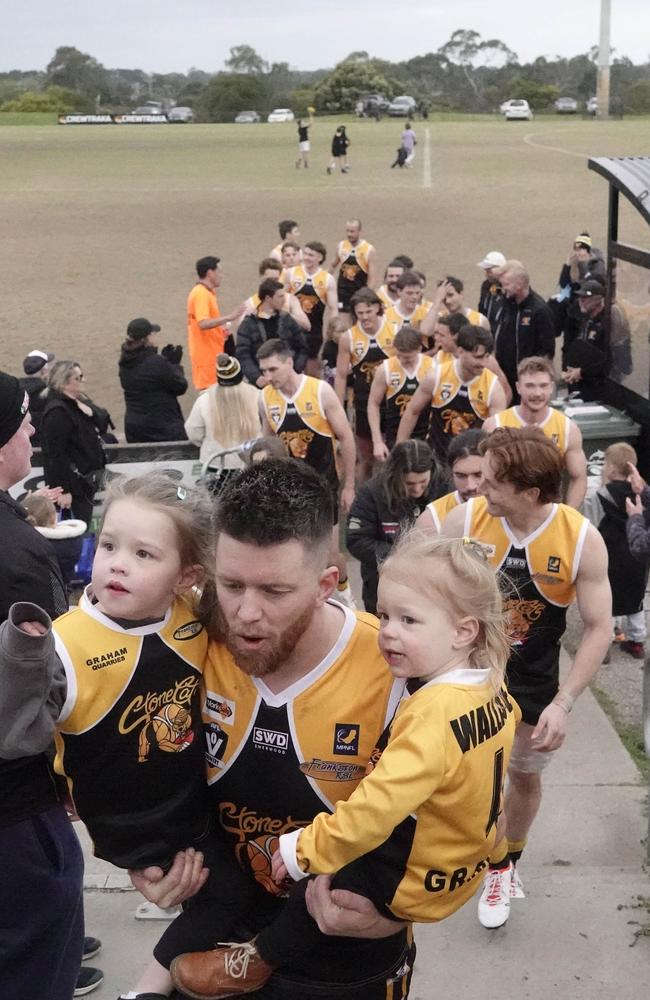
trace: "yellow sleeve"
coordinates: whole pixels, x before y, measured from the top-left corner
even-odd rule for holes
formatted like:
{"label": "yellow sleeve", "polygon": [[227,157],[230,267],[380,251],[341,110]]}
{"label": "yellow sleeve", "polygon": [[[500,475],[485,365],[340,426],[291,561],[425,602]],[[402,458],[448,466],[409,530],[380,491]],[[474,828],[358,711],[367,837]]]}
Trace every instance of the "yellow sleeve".
{"label": "yellow sleeve", "polygon": [[364,778],[348,800],[338,802],[334,814],[320,813],[309,826],[300,832],[296,848],[296,859],[299,867],[309,873],[332,873],[381,844],[389,837],[395,827],[432,795],[445,774],[445,746],[441,728],[431,714],[423,715],[408,710],[408,701],[394,721],[389,742],[374,770]]}

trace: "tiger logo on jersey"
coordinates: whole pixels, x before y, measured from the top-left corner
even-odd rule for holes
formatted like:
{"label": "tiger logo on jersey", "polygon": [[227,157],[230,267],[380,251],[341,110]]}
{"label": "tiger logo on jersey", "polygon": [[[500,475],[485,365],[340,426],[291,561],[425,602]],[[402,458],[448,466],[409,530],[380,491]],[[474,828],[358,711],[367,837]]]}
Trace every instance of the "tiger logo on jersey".
{"label": "tiger logo on jersey", "polygon": [[163,707],[145,726],[140,734],[138,742],[138,762],[144,762],[148,760],[152,750],[157,749],[164,752],[181,752],[191,745],[194,739],[194,733],[191,729],[192,719],[188,710],[177,704],[172,703]]}
{"label": "tiger logo on jersey", "polygon": [[362,269],[357,264],[345,263],[341,267],[341,276],[346,280],[353,283]]}
{"label": "tiger logo on jersey", "polygon": [[307,456],[309,444],[314,439],[314,433],[307,429],[293,432],[291,431],[282,432],[279,436],[284,442],[291,456],[298,459],[304,460]]}
{"label": "tiger logo on jersey", "polygon": [[471,413],[458,411],[451,409],[443,410],[441,415],[444,425],[444,433],[453,436],[460,434],[474,426],[477,421],[477,417]]}
{"label": "tiger logo on jersey", "polygon": [[539,620],[543,613],[545,605],[540,600],[524,600],[513,599],[504,601],[504,610],[507,632],[514,645],[521,645],[526,642],[532,625]]}

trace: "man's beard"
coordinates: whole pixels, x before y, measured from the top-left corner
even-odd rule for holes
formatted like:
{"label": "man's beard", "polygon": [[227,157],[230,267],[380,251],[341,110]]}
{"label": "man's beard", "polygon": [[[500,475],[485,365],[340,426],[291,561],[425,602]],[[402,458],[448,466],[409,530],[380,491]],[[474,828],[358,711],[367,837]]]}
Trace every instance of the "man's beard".
{"label": "man's beard", "polygon": [[311,603],[298,616],[286,630],[263,651],[251,651],[241,649],[238,643],[238,637],[234,634],[221,609],[219,609],[219,628],[224,644],[241,670],[246,674],[253,677],[262,677],[277,672],[283,665],[310,625],[315,612],[315,606]]}

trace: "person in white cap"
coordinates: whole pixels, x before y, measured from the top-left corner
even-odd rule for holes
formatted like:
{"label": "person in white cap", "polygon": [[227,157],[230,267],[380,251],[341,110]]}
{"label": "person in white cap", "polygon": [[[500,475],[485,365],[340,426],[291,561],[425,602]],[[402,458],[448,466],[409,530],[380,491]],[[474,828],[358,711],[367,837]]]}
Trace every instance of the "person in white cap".
{"label": "person in white cap", "polygon": [[481,285],[478,306],[478,311],[488,318],[491,329],[495,329],[502,305],[503,293],[499,279],[498,270],[507,262],[504,254],[499,251],[489,251],[477,265],[485,271],[485,277]]}
{"label": "person in white cap", "polygon": [[39,430],[40,426],[40,420],[45,403],[43,392],[47,383],[47,379],[52,362],[55,358],[54,354],[38,350],[33,350],[23,360],[24,377],[19,379],[21,387],[27,392],[29,399],[29,407],[35,434],[32,439],[32,447],[40,446]]}

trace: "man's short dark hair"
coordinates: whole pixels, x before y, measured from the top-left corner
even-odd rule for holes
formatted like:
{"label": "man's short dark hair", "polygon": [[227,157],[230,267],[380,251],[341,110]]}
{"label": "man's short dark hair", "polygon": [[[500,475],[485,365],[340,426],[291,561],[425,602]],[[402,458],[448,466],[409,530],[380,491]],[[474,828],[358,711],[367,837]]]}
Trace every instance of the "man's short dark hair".
{"label": "man's short dark hair", "polygon": [[407,352],[419,351],[421,347],[421,338],[419,333],[416,329],[405,323],[396,334],[393,342],[393,346],[396,351]]}
{"label": "man's short dark hair", "polygon": [[420,277],[416,272],[407,270],[402,273],[395,283],[397,288],[401,290],[409,286],[415,286],[422,287],[422,283]]}
{"label": "man's short dark hair", "polygon": [[399,255],[396,255],[389,264],[388,267],[401,267],[405,270],[412,270],[414,267],[414,261],[410,256],[403,254]]}
{"label": "man's short dark hair", "polygon": [[212,255],[203,257],[197,261],[195,266],[197,274],[200,279],[204,278],[209,270],[213,270],[217,268],[221,259]]}
{"label": "man's short dark hair", "polygon": [[256,352],[256,356],[259,361],[275,355],[285,360],[292,356],[292,352],[287,342],[279,338],[270,338],[262,344]]}
{"label": "man's short dark hair", "polygon": [[483,453],[480,449],[481,442],[487,437],[487,433],[479,428],[472,428],[453,437],[448,449],[446,459],[449,468],[453,469],[455,462],[461,459],[472,456],[479,456]]}
{"label": "man's short dark hair", "polygon": [[281,252],[288,248],[292,248],[300,252],[300,245],[296,241],[292,240],[284,240],[281,247]]}
{"label": "man's short dark hair", "polygon": [[384,308],[384,304],[377,294],[371,289],[367,287],[363,287],[353,294],[350,300],[350,311],[354,316],[356,306],[360,304],[371,305],[379,306],[378,315],[383,314]]}
{"label": "man's short dark hair", "polygon": [[304,246],[319,254],[321,257],[321,263],[325,260],[327,256],[327,251],[325,246],[322,242],[316,241],[308,241]]}
{"label": "man's short dark hair", "polygon": [[279,291],[284,289],[284,285],[276,279],[272,278],[267,278],[259,284],[258,292],[259,298],[263,301],[266,297],[271,297]]}
{"label": "man's short dark hair", "polygon": [[462,293],[464,289],[464,285],[461,279],[451,276],[446,276],[442,281],[438,282],[438,286],[446,282],[452,285],[452,286],[458,294]]}
{"label": "man's short dark hair", "polygon": [[278,225],[280,240],[284,241],[286,238],[298,225],[297,221],[289,219],[279,221]]}
{"label": "man's short dark hair", "polygon": [[334,518],[332,491],[326,480],[305,462],[292,459],[269,459],[244,470],[230,481],[219,495],[216,511],[216,530],[240,542],[266,547],[294,540],[303,544],[309,552],[315,547],[329,546]]}
{"label": "man's short dark hair", "polygon": [[494,339],[491,332],[479,326],[468,324],[467,323],[459,330],[456,340],[458,347],[470,352],[473,352],[476,348],[481,347],[485,348],[485,353],[492,353],[494,346]]}
{"label": "man's short dark hair", "polygon": [[266,270],[272,269],[278,273],[281,273],[283,268],[282,263],[277,258],[267,257],[262,260],[259,265],[258,272],[260,276],[263,275]]}
{"label": "man's short dark hair", "polygon": [[445,326],[449,329],[452,336],[456,337],[462,328],[469,325],[466,318],[462,313],[458,312],[459,313],[448,314],[438,317],[436,322],[441,325]]}

